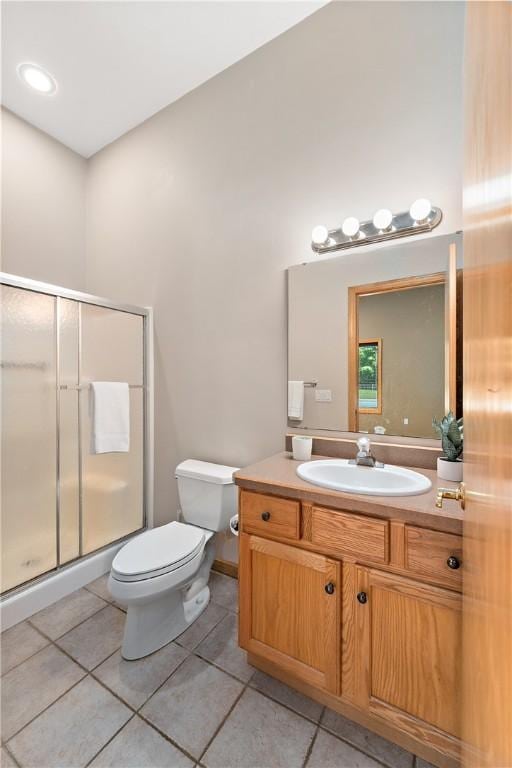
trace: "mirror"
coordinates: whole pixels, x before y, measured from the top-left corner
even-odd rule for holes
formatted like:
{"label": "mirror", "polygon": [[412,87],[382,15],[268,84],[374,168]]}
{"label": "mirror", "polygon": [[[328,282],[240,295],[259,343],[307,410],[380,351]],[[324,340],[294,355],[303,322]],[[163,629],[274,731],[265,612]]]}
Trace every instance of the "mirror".
{"label": "mirror", "polygon": [[289,325],[288,350],[289,405],[288,426],[306,429],[347,431],[426,438],[436,438],[431,419],[451,409],[461,416],[461,392],[457,382],[461,379],[461,344],[457,345],[457,337],[461,338],[461,307],[462,235],[458,233],[348,253],[335,258],[298,265],[288,270]]}

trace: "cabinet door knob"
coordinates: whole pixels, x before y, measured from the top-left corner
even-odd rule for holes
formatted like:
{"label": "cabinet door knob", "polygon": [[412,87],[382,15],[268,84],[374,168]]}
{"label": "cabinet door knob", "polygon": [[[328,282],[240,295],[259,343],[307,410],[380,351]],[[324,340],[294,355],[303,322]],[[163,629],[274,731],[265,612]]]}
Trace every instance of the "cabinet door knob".
{"label": "cabinet door knob", "polygon": [[460,560],[455,556],[452,555],[448,557],[447,561],[446,561],[449,568],[455,570],[459,568],[460,566]]}
{"label": "cabinet door knob", "polygon": [[335,587],[334,583],[330,582],[329,583],[325,585],[325,590],[327,594],[332,595],[335,591]]}
{"label": "cabinet door knob", "polygon": [[261,519],[264,521],[269,521],[271,516],[270,513],[271,512],[265,511],[261,514]]}
{"label": "cabinet door knob", "polygon": [[365,604],[368,600],[367,593],[363,591],[357,594],[357,599],[361,604]]}

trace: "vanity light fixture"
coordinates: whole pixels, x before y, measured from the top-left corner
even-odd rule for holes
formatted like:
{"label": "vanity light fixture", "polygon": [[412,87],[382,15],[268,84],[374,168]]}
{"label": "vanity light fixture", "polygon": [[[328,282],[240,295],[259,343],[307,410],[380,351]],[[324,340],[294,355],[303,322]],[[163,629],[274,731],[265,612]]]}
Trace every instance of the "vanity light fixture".
{"label": "vanity light fixture", "polygon": [[432,209],[431,203],[429,199],[424,198],[420,198],[413,202],[409,210],[409,213],[412,219],[417,222],[421,222],[426,220]]}
{"label": "vanity light fixture", "polygon": [[329,240],[329,233],[327,227],[322,225],[318,225],[313,228],[311,237],[314,244],[320,246],[327,244]]}
{"label": "vanity light fixture", "polygon": [[17,65],[17,72],[20,78],[26,85],[42,94],[49,95],[55,93],[57,89],[57,84],[55,78],[42,67],[34,63],[25,62]]}
{"label": "vanity light fixture", "polygon": [[329,230],[323,226],[318,226],[313,229],[311,247],[316,253],[325,253],[397,238],[416,235],[429,232],[439,225],[442,219],[442,211],[425,198],[421,198],[413,202],[409,210],[394,214],[388,209],[379,209],[371,220],[360,222],[356,217],[347,217],[340,228]]}
{"label": "vanity light fixture", "polygon": [[392,224],[393,218],[392,212],[388,209],[382,208],[377,211],[374,215],[373,220],[373,224],[376,229],[380,231],[385,231],[389,229]]}
{"label": "vanity light fixture", "polygon": [[360,223],[358,219],[354,217],[347,217],[343,222],[342,226],[342,230],[343,234],[349,237],[353,238],[357,236],[360,230]]}

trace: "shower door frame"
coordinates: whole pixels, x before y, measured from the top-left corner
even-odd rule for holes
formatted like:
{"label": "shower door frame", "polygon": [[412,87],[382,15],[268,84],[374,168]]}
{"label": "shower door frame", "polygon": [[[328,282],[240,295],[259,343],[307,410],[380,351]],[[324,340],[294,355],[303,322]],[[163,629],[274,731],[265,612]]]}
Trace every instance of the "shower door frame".
{"label": "shower door frame", "polygon": [[[55,567],[4,592],[0,597],[0,601],[11,597],[29,587],[46,580],[111,547],[131,538],[146,529],[153,527],[153,469],[154,465],[153,440],[153,311],[151,307],[143,307],[115,301],[91,294],[82,292],[0,271],[0,284],[55,297],[55,316],[56,416],[56,555],[57,563]],[[80,397],[78,392],[78,410],[77,414],[78,442],[79,518],[78,524],[79,552],[77,557],[64,563],[60,562],[60,363],[59,358],[60,330],[59,326],[61,298],[140,316],[143,320],[143,382],[141,386],[143,393],[143,497],[142,526],[135,531],[112,541],[93,551],[86,554],[81,553],[83,549],[82,448],[82,431]],[[80,373],[82,368],[81,349],[81,314],[79,305],[78,346],[78,388],[80,388]]]}

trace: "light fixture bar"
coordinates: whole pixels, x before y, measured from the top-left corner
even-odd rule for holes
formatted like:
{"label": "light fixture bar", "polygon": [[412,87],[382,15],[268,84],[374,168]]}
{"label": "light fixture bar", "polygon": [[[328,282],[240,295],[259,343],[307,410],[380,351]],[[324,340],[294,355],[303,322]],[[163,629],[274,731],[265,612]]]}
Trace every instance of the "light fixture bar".
{"label": "light fixture bar", "polygon": [[440,208],[432,206],[427,216],[419,222],[412,217],[410,211],[401,212],[393,215],[392,221],[389,227],[384,230],[377,229],[372,219],[360,223],[358,232],[352,236],[344,234],[342,227],[328,231],[328,235],[324,243],[312,241],[311,246],[312,250],[319,254],[332,252],[408,236],[412,236],[429,232],[439,225],[442,219],[442,212]]}

